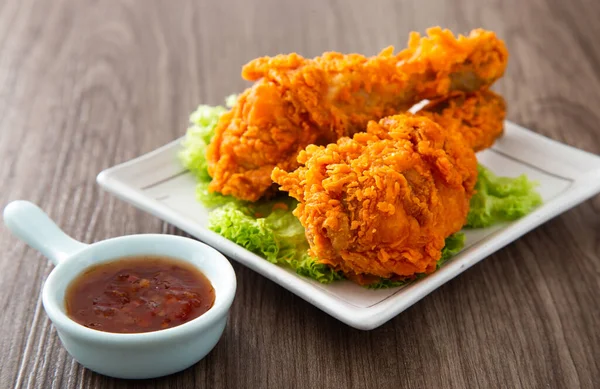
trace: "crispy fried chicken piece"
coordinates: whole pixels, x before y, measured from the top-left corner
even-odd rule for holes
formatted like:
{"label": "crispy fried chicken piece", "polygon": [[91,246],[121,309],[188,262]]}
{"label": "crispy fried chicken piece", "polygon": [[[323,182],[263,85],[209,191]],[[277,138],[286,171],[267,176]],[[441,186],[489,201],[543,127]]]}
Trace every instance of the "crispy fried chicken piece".
{"label": "crispy fried chicken piece", "polygon": [[407,277],[434,271],[446,238],[464,226],[477,175],[477,161],[474,153],[457,132],[447,131],[426,117],[416,115],[404,114],[369,122],[366,133],[357,133],[352,138],[344,137],[326,147],[311,145],[299,154],[298,162],[302,165],[292,173],[276,167],[272,174],[273,180],[300,202],[294,213],[305,227],[311,256],[358,281],[374,276],[386,278],[395,277]]}
{"label": "crispy fried chicken piece", "polygon": [[468,36],[454,37],[450,31],[437,27],[429,29],[426,38],[412,32],[406,49],[395,55],[392,47],[383,50],[379,55],[369,58],[356,54],[327,53],[314,59],[306,59],[296,54],[259,58],[246,65],[243,70],[243,77],[257,82],[242,94],[231,111],[221,117],[207,153],[209,172],[213,179],[208,189],[255,202],[272,187],[271,172],[275,166],[290,172],[297,167],[297,154],[309,144],[327,144],[365,129],[368,121],[403,112],[424,99],[439,99],[454,91],[472,92],[488,86],[503,75],[508,55],[503,42],[492,32],[474,29]]}
{"label": "crispy fried chicken piece", "polygon": [[498,137],[502,135],[504,128],[503,124],[506,113],[506,103],[501,96],[489,90],[483,90],[472,93],[454,92],[450,96],[430,102],[416,114],[426,116],[434,121],[447,131],[456,131],[461,133],[467,144],[477,152],[491,146]]}

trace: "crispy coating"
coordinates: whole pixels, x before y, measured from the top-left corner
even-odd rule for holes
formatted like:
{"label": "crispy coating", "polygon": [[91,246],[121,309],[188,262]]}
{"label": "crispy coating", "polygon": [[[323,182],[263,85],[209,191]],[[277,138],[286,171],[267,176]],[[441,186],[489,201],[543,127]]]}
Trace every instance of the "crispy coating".
{"label": "crispy coating", "polygon": [[404,114],[385,118],[377,122],[369,122],[366,133],[357,133],[352,138],[344,137],[326,147],[311,145],[299,154],[298,162],[302,165],[292,173],[275,167],[272,179],[300,203],[294,213],[305,227],[311,255],[359,282],[373,276],[386,278],[395,277],[407,277],[434,271],[446,237],[460,230],[465,222],[477,174],[475,154],[458,132],[446,131],[437,124],[424,116]]}
{"label": "crispy coating", "polygon": [[490,85],[504,74],[508,56],[504,43],[491,32],[478,29],[465,36],[455,37],[450,31],[437,28],[428,29],[426,38],[412,32],[406,49],[395,55],[392,47],[383,50],[379,55],[369,58],[356,54],[327,53],[314,59],[306,59],[296,54],[259,58],[245,65],[242,76],[256,83],[242,94],[230,112],[222,116],[216,128],[216,134],[208,148],[209,172],[213,179],[208,189],[251,201],[258,200],[272,188],[271,172],[275,166],[283,170],[290,171],[296,168],[298,153],[310,144],[327,144],[365,129],[368,121],[403,112],[424,99],[439,99],[454,91],[473,92]]}
{"label": "crispy coating", "polygon": [[501,136],[504,128],[503,124],[506,113],[506,103],[501,96],[489,90],[484,89],[473,93],[454,92],[450,96],[430,102],[418,112],[418,115],[426,116],[434,121],[447,131],[456,131],[461,133],[467,144],[477,152],[491,146],[497,138]]}

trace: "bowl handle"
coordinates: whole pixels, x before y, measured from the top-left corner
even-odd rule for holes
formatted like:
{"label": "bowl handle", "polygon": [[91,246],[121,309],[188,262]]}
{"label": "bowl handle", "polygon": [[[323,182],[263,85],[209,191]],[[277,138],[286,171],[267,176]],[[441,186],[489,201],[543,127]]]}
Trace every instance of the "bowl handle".
{"label": "bowl handle", "polygon": [[6,206],[3,213],[4,223],[13,234],[33,248],[39,251],[45,256],[56,266],[72,255],[87,247],[88,245],[75,240],[66,234],[37,206],[27,201],[18,200],[10,203]]}

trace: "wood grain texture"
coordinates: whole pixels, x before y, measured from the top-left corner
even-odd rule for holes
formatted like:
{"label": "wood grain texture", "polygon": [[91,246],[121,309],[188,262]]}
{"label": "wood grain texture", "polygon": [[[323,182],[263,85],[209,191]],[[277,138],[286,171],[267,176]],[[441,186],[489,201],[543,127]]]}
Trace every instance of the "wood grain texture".
{"label": "wood grain texture", "polygon": [[[600,4],[597,0],[477,0],[369,1],[315,0],[293,1],[269,0],[170,1],[154,0],[3,0],[0,8],[0,207],[17,198],[36,202],[70,234],[85,243],[125,234],[149,232],[182,233],[168,225],[102,192],[94,182],[99,171],[150,151],[184,134],[188,115],[199,103],[220,103],[223,97],[247,86],[239,75],[242,64],[257,56],[295,51],[310,57],[327,50],[373,54],[388,45],[404,46],[409,31],[440,25],[462,33],[479,26],[496,31],[508,44],[511,56],[507,74],[495,87],[509,102],[509,119],[557,140],[594,153],[600,153],[600,48],[598,44]],[[0,386],[24,388],[188,388],[192,387],[225,388],[403,387],[412,388],[598,388],[600,373],[600,197],[596,197],[543,225],[450,282],[384,326],[368,333],[351,329],[259,275],[236,264],[239,289],[223,339],[206,359],[182,373],[151,381],[126,382],[101,376],[82,368],[67,355],[41,307],[41,287],[52,266],[0,226]]]}

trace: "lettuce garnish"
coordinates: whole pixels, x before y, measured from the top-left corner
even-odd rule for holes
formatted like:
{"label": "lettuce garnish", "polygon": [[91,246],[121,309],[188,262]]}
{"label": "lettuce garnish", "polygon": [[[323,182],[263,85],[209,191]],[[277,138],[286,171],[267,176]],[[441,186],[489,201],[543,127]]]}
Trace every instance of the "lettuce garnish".
{"label": "lettuce garnish", "polygon": [[232,107],[236,99],[236,95],[230,95],[225,100],[227,106],[215,106],[201,105],[189,116],[190,125],[187,130],[186,135],[182,144],[183,148],[179,154],[179,158],[183,166],[195,175],[199,182],[204,183],[209,183],[211,179],[207,169],[206,150],[215,133],[215,129],[220,117]]}
{"label": "lettuce garnish", "polygon": [[242,201],[236,199],[231,196],[227,196],[216,192],[210,192],[208,188],[209,182],[200,182],[196,186],[196,200],[203,204],[206,207],[212,209],[230,203],[242,203]]}
{"label": "lettuce garnish", "polygon": [[366,288],[376,290],[381,289],[385,289],[398,287],[406,285],[415,280],[417,278],[398,280],[380,278],[378,281],[365,285]]}
{"label": "lettuce garnish", "polygon": [[280,200],[265,201],[260,204],[245,204],[241,202],[230,202],[210,212],[208,222],[208,228],[254,253],[263,257],[271,263],[288,265],[299,274],[316,280],[322,283],[328,283],[343,278],[340,274],[327,266],[319,263],[307,254],[308,246],[305,236],[305,229],[291,211],[296,207],[296,202],[291,198],[287,197]]}
{"label": "lettuce garnish", "polygon": [[534,208],[542,203],[542,199],[540,195],[536,190],[537,183],[529,180],[524,174],[516,178],[504,177],[499,177],[483,166],[479,164],[478,169],[478,179],[475,188],[476,192],[472,198],[470,204],[470,210],[467,219],[466,228],[480,228],[487,227],[500,222],[511,221],[515,220],[531,212]]}
{"label": "lettuce garnish", "polygon": [[445,239],[445,245],[442,250],[442,254],[435,267],[438,269],[443,265],[450,259],[457,254],[462,250],[465,244],[465,233],[459,232],[452,235]]}
{"label": "lettuce garnish", "polygon": [[199,182],[204,183],[210,182],[211,178],[207,171],[206,150],[208,145],[214,135],[214,130],[221,115],[227,111],[226,107],[219,106],[213,107],[204,105],[200,105],[195,112],[190,115],[190,126],[187,131],[183,144],[183,148],[179,155],[180,160],[185,168],[186,168],[195,175]]}

